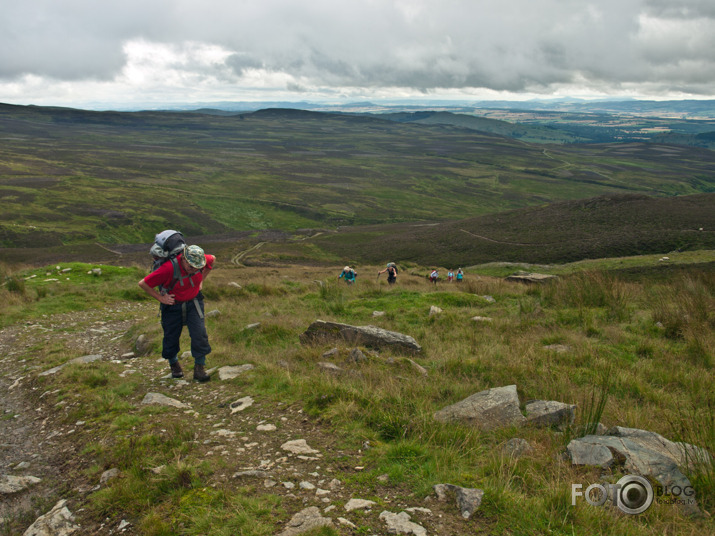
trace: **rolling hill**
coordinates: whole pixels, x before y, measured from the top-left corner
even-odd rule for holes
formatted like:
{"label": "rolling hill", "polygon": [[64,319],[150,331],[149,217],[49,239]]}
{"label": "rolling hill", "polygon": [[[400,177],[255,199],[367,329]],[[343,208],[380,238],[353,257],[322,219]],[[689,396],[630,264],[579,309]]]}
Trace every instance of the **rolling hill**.
{"label": "rolling hill", "polygon": [[335,114],[273,108],[234,116],[172,112],[93,112],[69,109],[0,105],[0,248],[105,246],[149,242],[158,230],[175,227],[191,237],[277,230],[288,232],[313,228],[331,230],[352,226],[458,221],[557,202],[618,194],[634,194],[658,197],[691,195],[715,191],[715,152],[704,149],[652,144],[537,145],[459,126],[401,123],[372,116]]}

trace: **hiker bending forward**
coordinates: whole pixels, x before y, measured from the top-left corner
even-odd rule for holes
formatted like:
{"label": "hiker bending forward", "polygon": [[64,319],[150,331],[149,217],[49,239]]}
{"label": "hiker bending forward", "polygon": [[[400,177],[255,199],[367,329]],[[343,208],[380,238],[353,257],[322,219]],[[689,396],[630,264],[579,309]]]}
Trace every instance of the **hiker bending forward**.
{"label": "hiker bending forward", "polygon": [[183,378],[183,372],[178,359],[180,340],[183,325],[187,325],[191,341],[191,352],[194,359],[194,380],[201,382],[210,381],[210,376],[205,372],[206,357],[211,351],[204,320],[204,309],[203,296],[201,292],[203,281],[213,266],[216,258],[212,255],[206,255],[199,246],[192,245],[185,248],[183,252],[170,262],[166,262],[138,283],[145,292],[160,302],[161,321],[164,334],[163,341],[162,356],[168,360],[173,378]]}

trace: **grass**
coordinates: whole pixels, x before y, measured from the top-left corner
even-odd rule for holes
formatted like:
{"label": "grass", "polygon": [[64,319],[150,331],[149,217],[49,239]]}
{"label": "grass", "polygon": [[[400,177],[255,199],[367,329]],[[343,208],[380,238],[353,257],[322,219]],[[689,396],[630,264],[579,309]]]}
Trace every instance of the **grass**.
{"label": "grass", "polygon": [[[389,503],[419,504],[435,484],[447,482],[485,490],[484,501],[476,519],[459,526],[461,531],[485,530],[494,534],[574,533],[663,534],[702,534],[714,531],[712,518],[684,518],[676,507],[657,505],[641,516],[631,518],[586,505],[571,506],[571,483],[596,481],[602,475],[593,469],[572,467],[560,457],[573,432],[586,433],[592,423],[649,429],[673,440],[689,441],[713,452],[713,357],[715,353],[715,279],[712,271],[685,264],[667,280],[646,272],[625,276],[590,263],[552,267],[562,275],[549,285],[532,287],[468,271],[464,283],[430,285],[423,276],[428,268],[417,265],[401,270],[396,287],[368,276],[382,267],[364,266],[353,287],[336,280],[340,267],[274,266],[270,268],[220,265],[206,283],[207,307],[221,312],[207,321],[214,351],[209,358],[212,366],[251,362],[257,369],[231,382],[213,385],[211,402],[195,402],[195,411],[215,413],[219,405],[250,393],[265,408],[300,408],[312,425],[325,430],[331,445],[320,465],[336,463],[338,477],[353,496]],[[37,384],[53,399],[68,402],[69,413],[57,417],[67,423],[86,421],[101,442],[83,436],[80,454],[94,480],[108,467],[119,467],[124,477],[91,495],[86,515],[102,521],[106,516],[131,518],[142,534],[272,534],[297,508],[284,496],[258,486],[245,487],[218,477],[233,470],[230,459],[208,453],[212,447],[194,439],[202,434],[200,422],[158,408],[139,406],[142,379],[117,376],[120,364],[101,362],[69,367]],[[72,265],[69,282],[55,285],[28,276],[57,269],[7,271],[4,275],[25,283],[24,290],[2,287],[0,297],[7,304],[4,325],[45,321],[42,315],[74,312],[79,295],[86,310],[107,302],[150,303],[134,292],[140,269],[103,269],[103,276],[89,276],[92,265]],[[460,425],[446,425],[431,418],[435,411],[484,389],[516,383],[521,400],[544,399],[577,404],[578,421],[572,433],[535,429],[505,429],[487,433]],[[297,338],[315,318],[361,325],[372,324],[414,336],[425,350],[411,359],[428,371],[424,377],[405,356],[386,351],[375,354],[364,348],[368,360],[360,365],[346,362],[350,348],[339,344],[334,362],[347,371],[334,377],[316,366],[331,345],[301,346]],[[48,368],[72,358],[72,353],[60,339],[55,346],[29,346],[19,351],[29,367]],[[712,469],[690,472],[701,508],[713,513]],[[533,447],[532,454],[517,459],[502,455],[501,446],[513,436],[526,438]],[[155,340],[161,335],[152,313],[125,337],[128,346],[140,331]],[[354,471],[344,456],[364,447],[364,471]],[[428,315],[431,304],[444,309],[441,315]],[[491,317],[491,322],[473,322],[473,316]],[[242,327],[258,321],[262,325],[246,332]],[[618,260],[602,260],[603,266],[619,266]],[[545,348],[553,344],[563,345],[565,352]],[[378,528],[366,517],[360,526]],[[140,358],[146,367],[157,355]],[[241,281],[241,289],[227,286],[230,281]],[[49,292],[40,297],[35,291],[47,287]],[[650,265],[653,258],[643,257],[642,266]]]}

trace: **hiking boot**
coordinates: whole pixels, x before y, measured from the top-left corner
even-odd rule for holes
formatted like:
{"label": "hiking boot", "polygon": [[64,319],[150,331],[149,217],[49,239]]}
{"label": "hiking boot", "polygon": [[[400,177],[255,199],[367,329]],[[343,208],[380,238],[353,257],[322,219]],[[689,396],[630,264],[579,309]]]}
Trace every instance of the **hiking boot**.
{"label": "hiking boot", "polygon": [[210,375],[206,373],[204,365],[195,365],[194,370],[193,377],[194,381],[202,382],[206,382],[210,380]]}
{"label": "hiking boot", "polygon": [[170,363],[171,373],[172,378],[183,378],[184,374],[181,366],[179,362],[178,361],[174,363]]}

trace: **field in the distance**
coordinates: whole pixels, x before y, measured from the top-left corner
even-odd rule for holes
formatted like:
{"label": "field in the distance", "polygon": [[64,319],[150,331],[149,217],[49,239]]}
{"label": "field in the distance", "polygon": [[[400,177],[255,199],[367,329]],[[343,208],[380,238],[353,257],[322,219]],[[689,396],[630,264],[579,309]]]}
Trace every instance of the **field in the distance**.
{"label": "field in the distance", "polygon": [[0,105],[0,198],[3,208],[0,223],[0,248],[42,245],[113,244],[149,242],[157,230],[177,227],[189,236],[269,229],[292,231],[299,229],[422,221],[452,221],[552,202],[617,193],[635,193],[656,196],[686,195],[712,191],[715,153],[706,149],[638,144],[555,146],[534,145],[458,127],[396,123],[372,117],[303,112],[295,110],[268,110],[233,116],[151,112],[133,113],[93,112]]}

